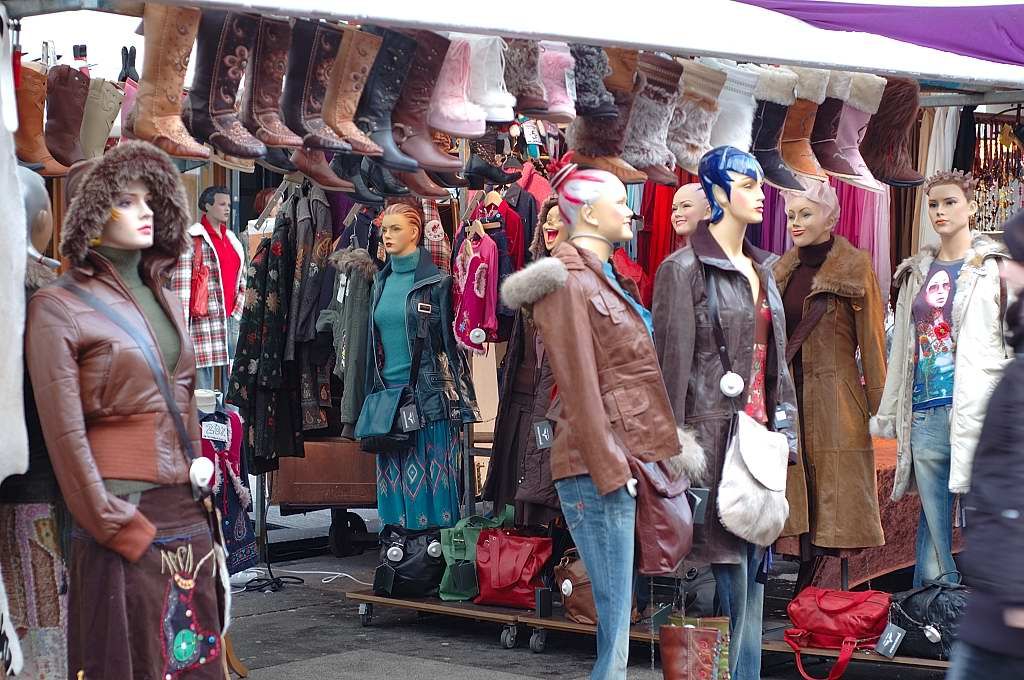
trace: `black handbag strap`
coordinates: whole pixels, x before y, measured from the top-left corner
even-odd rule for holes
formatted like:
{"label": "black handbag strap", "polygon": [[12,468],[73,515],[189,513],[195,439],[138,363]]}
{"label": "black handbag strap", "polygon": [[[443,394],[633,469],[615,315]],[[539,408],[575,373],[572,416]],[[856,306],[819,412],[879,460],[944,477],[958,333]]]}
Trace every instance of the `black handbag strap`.
{"label": "black handbag strap", "polygon": [[196,459],[196,454],[186,427],[161,364],[157,358],[148,338],[135,326],[119,313],[94,295],[67,280],[60,280],[57,284],[67,290],[89,306],[107,318],[129,335],[139,348],[143,355],[168,408],[189,463]]}
{"label": "black handbag strap", "polygon": [[[714,336],[720,361],[725,373],[732,373],[731,360],[728,354],[728,348],[723,328],[720,319],[717,290],[709,276],[706,267],[702,267],[703,276],[708,305],[709,315],[712,323]],[[734,410],[739,410],[734,397],[727,397]]]}
{"label": "black handbag strap", "polygon": [[432,304],[420,301],[416,302],[417,322],[417,332],[413,344],[411,359],[409,386],[414,392],[417,384],[424,346],[429,330],[429,317],[432,311]]}

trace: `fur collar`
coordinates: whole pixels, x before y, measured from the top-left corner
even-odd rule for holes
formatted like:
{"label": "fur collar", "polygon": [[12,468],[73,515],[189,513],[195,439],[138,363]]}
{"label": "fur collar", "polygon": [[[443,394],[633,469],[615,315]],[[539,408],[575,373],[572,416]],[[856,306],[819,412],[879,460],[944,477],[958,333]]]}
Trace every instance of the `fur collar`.
{"label": "fur collar", "polygon": [[154,214],[154,245],[143,253],[144,268],[159,281],[168,273],[189,244],[187,230],[191,222],[189,202],[177,168],[166,153],[146,142],[132,141],[119,144],[99,158],[88,161],[79,179],[62,228],[61,252],[75,268],[85,266],[91,241],[99,237],[110,216],[110,211],[119,190],[133,180],[142,180],[151,192],[150,206]]}
{"label": "fur collar", "polygon": [[350,249],[346,248],[331,255],[329,261],[338,271],[350,274],[358,274],[368,281],[371,281],[378,271],[378,267],[367,250],[362,248]]}
{"label": "fur collar", "polygon": [[56,280],[57,276],[56,272],[33,258],[29,257],[26,264],[25,279],[25,286],[27,291],[33,292]]}
{"label": "fur collar", "polygon": [[[986,259],[1008,257],[1004,245],[979,232],[972,232],[971,247],[965,252],[964,261],[964,267],[981,267]],[[938,253],[938,246],[928,244],[924,246],[918,253],[905,259],[897,268],[893,278],[893,285],[898,287],[903,284],[904,280],[914,272],[923,279],[926,275]]]}
{"label": "fur collar", "polygon": [[[866,291],[865,282],[867,276],[873,275],[869,259],[864,252],[858,249],[842,236],[835,235],[834,243],[812,282],[811,293],[825,292],[845,297],[863,297]],[[794,247],[785,253],[775,266],[775,273],[780,289],[784,291],[792,274],[800,264],[798,248]]]}
{"label": "fur collar", "polygon": [[568,279],[569,270],[559,257],[545,257],[532,263],[522,270],[508,277],[501,287],[501,297],[505,305],[511,308],[516,309],[534,304],[540,300],[564,286]]}

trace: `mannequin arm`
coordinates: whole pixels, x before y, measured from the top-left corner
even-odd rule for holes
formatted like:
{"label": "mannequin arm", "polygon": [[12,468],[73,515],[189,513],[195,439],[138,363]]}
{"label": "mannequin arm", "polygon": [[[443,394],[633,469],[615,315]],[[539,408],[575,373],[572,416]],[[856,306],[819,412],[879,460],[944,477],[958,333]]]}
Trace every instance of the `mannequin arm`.
{"label": "mannequin arm", "polygon": [[78,328],[73,317],[54,293],[40,292],[31,298],[27,331],[26,354],[44,436],[56,476],[65,502],[74,519],[99,543],[132,562],[137,561],[149,547],[156,533],[155,527],[130,503],[108,493],[91,452],[81,405],[78,359]]}
{"label": "mannequin arm", "polygon": [[[567,426],[570,446],[579,453],[599,493],[603,495],[623,487],[632,476],[624,450],[612,430],[610,421],[604,410],[602,393],[597,373],[597,364],[594,342],[601,340],[593,335],[588,309],[590,302],[570,277],[564,285],[541,299],[534,305],[534,319],[540,332],[562,405],[560,421]],[[561,432],[556,438],[555,446],[565,445]]]}
{"label": "mannequin arm", "polygon": [[885,384],[876,415],[871,418],[871,434],[878,437],[896,438],[896,414],[899,397],[908,376],[907,355],[907,346],[916,341],[910,314],[911,294],[905,278],[899,290],[895,315],[895,325]]}
{"label": "mannequin arm", "polygon": [[193,249],[189,247],[177,260],[171,274],[171,290],[180,298],[185,320],[185,327],[190,329],[190,305]]}
{"label": "mannequin arm", "polygon": [[855,309],[855,319],[857,339],[861,351],[862,367],[869,414],[874,414],[878,412],[886,380],[886,367],[884,317],[885,312],[877,279],[870,267],[870,263],[866,263],[868,273],[865,294],[859,309]]}

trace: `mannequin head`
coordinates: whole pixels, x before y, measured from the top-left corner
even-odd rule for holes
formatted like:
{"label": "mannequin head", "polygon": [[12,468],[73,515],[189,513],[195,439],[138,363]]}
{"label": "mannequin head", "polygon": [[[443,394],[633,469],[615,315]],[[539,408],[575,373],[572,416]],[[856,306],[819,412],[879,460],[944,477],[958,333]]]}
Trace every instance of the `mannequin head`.
{"label": "mannequin head", "polygon": [[672,228],[677,236],[687,236],[693,232],[701,220],[710,218],[710,204],[700,184],[696,182],[679,187],[673,198],[671,220]]}
{"label": "mannequin head", "polygon": [[829,240],[838,221],[840,211],[838,199],[835,190],[828,183],[810,179],[799,178],[800,183],[805,187],[804,191],[782,191],[786,208],[787,226],[794,243],[798,247],[805,247],[824,243]]}
{"label": "mannequin head", "polygon": [[114,198],[109,217],[103,228],[100,238],[101,245],[126,250],[143,250],[153,246],[154,239],[153,211],[149,204],[152,198],[149,188],[142,180],[133,180],[121,188]]}
{"label": "mannequin head", "polygon": [[976,182],[971,175],[958,171],[942,171],[930,176],[925,185],[925,193],[929,216],[934,229],[941,239],[947,239],[955,237],[969,228],[971,219],[978,212],[978,205],[975,199],[975,190]]}
{"label": "mannequin head", "polygon": [[398,203],[387,206],[379,215],[382,242],[389,257],[410,255],[418,249],[423,230],[421,214],[415,208],[403,203]]}
{"label": "mannequin head", "polygon": [[[631,224],[633,212],[627,203],[627,195],[625,187],[620,180],[610,173],[602,170],[582,169],[570,161],[571,152],[549,167],[552,176],[551,184],[558,194],[558,204],[562,218],[569,226],[569,239],[580,239],[580,246],[588,248],[606,260],[611,255],[611,244],[632,239],[633,233]],[[594,247],[599,243],[605,244],[601,247]]]}
{"label": "mannequin head", "polygon": [[557,198],[549,199],[542,208],[540,216],[541,220],[540,232],[543,239],[544,248],[548,254],[559,244],[565,241],[568,237],[568,228],[562,217]]}
{"label": "mannequin head", "polygon": [[711,205],[711,223],[716,224],[726,219],[736,224],[754,224],[763,222],[764,191],[762,187],[764,179],[763,170],[754,156],[735,147],[723,146],[711,150],[702,157],[699,168],[700,182]]}
{"label": "mannequin head", "polygon": [[37,173],[26,168],[19,166],[17,170],[20,190],[24,206],[29,243],[40,253],[44,253],[53,235],[53,223],[49,196],[47,192],[44,179]]}
{"label": "mannequin head", "polygon": [[201,193],[198,205],[201,213],[206,216],[211,225],[220,226],[227,223],[230,218],[231,204],[231,198],[228,189],[223,186],[210,186]]}

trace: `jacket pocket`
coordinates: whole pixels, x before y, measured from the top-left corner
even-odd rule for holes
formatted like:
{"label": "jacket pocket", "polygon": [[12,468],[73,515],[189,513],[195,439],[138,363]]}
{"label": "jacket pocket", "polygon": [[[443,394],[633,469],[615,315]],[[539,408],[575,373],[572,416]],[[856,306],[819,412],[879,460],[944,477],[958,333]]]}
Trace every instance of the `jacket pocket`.
{"label": "jacket pocket", "polygon": [[613,324],[619,325],[625,320],[626,312],[625,306],[623,302],[612,295],[606,293],[602,291],[593,295],[589,298],[592,305],[600,315],[611,320]]}
{"label": "jacket pocket", "polygon": [[80,385],[87,385],[92,388],[87,392],[83,390],[83,408],[86,413],[106,407],[111,404],[118,386],[111,378],[113,366],[113,343],[109,341],[104,341],[90,348],[79,357]]}

